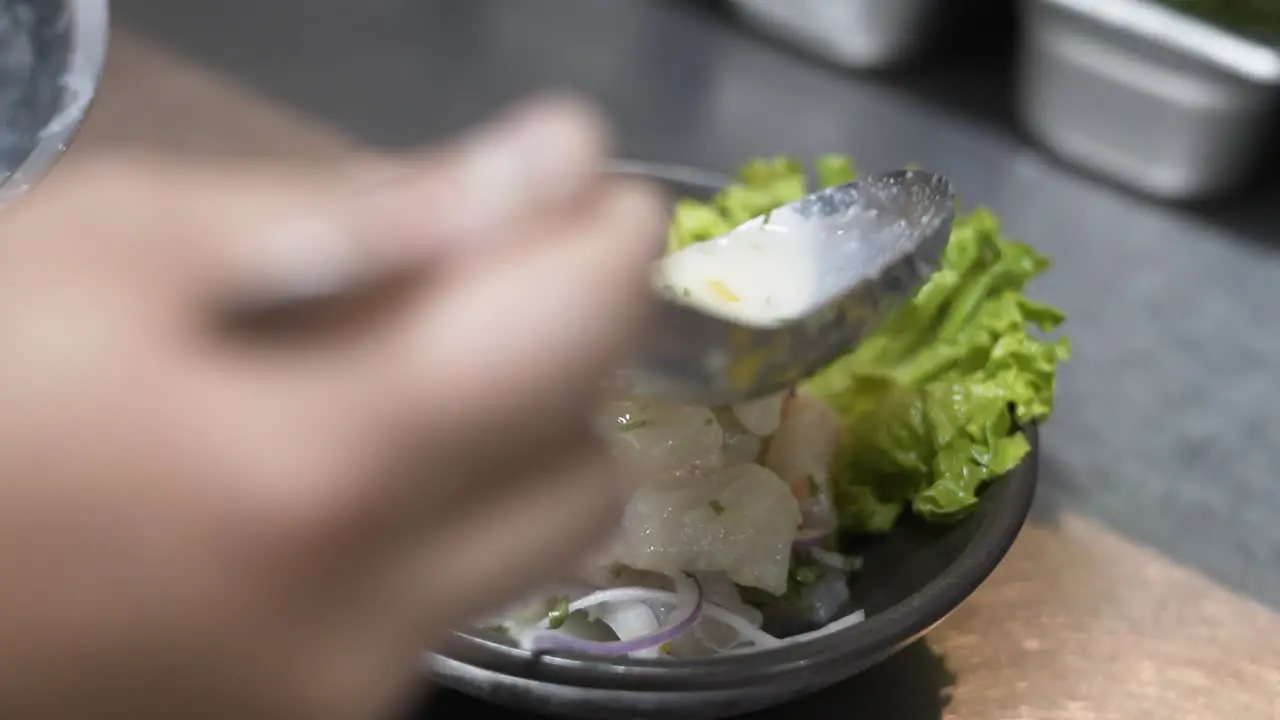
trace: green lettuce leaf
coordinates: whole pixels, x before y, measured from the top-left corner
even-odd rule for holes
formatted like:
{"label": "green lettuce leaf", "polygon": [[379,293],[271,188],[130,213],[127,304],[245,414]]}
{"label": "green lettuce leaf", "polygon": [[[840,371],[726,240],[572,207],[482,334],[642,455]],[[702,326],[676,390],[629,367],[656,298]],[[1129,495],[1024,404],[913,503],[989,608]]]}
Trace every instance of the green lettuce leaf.
{"label": "green lettuce leaf", "polygon": [[[1049,267],[1048,258],[1002,235],[998,218],[988,210],[980,209],[958,216],[940,268],[911,300],[852,352],[811,378],[803,387],[833,408],[845,423],[846,437],[832,464],[833,491],[842,527],[855,533],[889,532],[906,508],[929,521],[948,522],[962,518],[977,502],[983,484],[1012,470],[1031,449],[1019,426],[1049,418],[1053,410],[1058,365],[1071,357],[1067,339],[1046,339],[1065,319],[1060,310],[1025,297],[1025,286]],[[717,236],[750,219],[806,194],[808,185],[803,165],[792,158],[770,158],[748,162],[734,182],[709,203],[686,200],[677,205],[669,246],[676,249]],[[842,184],[854,179],[854,163],[844,156],[828,155],[815,164],[821,187]]]}
{"label": "green lettuce leaf", "polygon": [[815,168],[820,187],[826,188],[846,184],[856,179],[856,169],[852,159],[846,155],[836,154],[829,154],[821,157],[815,162]]}

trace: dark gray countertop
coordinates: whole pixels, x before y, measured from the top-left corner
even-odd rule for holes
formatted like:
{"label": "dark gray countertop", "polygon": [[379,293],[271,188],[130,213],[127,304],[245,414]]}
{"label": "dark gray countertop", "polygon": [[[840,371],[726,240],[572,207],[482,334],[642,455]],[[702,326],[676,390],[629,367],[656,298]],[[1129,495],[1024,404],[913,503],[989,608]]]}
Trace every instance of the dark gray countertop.
{"label": "dark gray countertop", "polygon": [[466,126],[517,95],[545,87],[572,87],[602,101],[617,121],[626,155],[727,170],[754,154],[853,151],[863,169],[884,169],[914,161],[952,176],[966,201],[990,205],[1006,219],[1008,231],[1048,252],[1058,263],[1036,292],[1066,308],[1077,355],[1062,374],[1059,411],[1044,434],[1047,457],[1039,506],[1044,518],[1062,508],[1090,517],[1273,608],[1280,607],[1280,354],[1280,255],[1267,234],[1280,234],[1280,206],[1264,199],[1213,213],[1170,210],[1116,192],[1048,162],[1008,128],[998,66],[981,62],[939,70],[900,84],[855,78],[823,69],[732,28],[723,19],[684,3],[649,0],[117,0],[116,11],[125,23],[371,144],[398,146],[430,141]]}

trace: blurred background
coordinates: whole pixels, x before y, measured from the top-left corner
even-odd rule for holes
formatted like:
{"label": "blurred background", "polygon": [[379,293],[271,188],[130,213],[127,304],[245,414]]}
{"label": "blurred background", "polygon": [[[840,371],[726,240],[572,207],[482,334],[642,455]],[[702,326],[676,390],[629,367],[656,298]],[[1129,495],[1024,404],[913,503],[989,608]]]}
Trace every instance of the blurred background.
{"label": "blurred background", "polygon": [[[168,146],[204,152],[334,157],[354,149],[406,147],[439,140],[534,90],[568,87],[601,102],[618,126],[623,156],[728,171],[755,155],[851,152],[865,172],[916,163],[952,177],[965,204],[993,207],[1010,233],[1051,255],[1057,265],[1033,290],[1066,310],[1077,356],[1063,371],[1058,411],[1047,429],[1037,519],[1011,557],[995,593],[1082,593],[1117,610],[1109,624],[1070,620],[1096,634],[1057,636],[1058,653],[1075,642],[1121,656],[1127,644],[1143,654],[1203,654],[1217,631],[1250,637],[1244,625],[1223,631],[1220,619],[1175,650],[1164,636],[1114,630],[1145,616],[1187,625],[1199,610],[1242,619],[1280,611],[1280,312],[1280,162],[1280,55],[1270,41],[1280,35],[1280,2],[1262,0],[727,0],[116,0],[112,60],[86,144]],[[933,663],[929,652],[913,650],[859,682],[858,703],[887,717],[940,718],[937,693],[907,691],[927,680],[918,668],[896,675],[892,667]],[[1022,672],[992,684],[1009,695],[956,694],[963,717],[1004,717],[1048,692],[1043,683],[1024,689],[1036,648],[1021,640],[975,673]],[[1111,590],[1129,572],[1159,591],[1143,600]],[[1262,717],[1232,709],[1229,691],[1203,717]],[[964,618],[936,643],[957,647],[964,643]],[[1031,573],[1021,586],[1017,573],[1050,564],[1062,583]],[[1054,678],[1065,672],[1060,653],[1035,677]],[[446,696],[455,717],[478,706]],[[1023,717],[1138,717],[1104,714]],[[1234,697],[1259,697],[1254,684]],[[1224,658],[1244,646],[1222,645]],[[1188,604],[1186,618],[1168,608]]]}

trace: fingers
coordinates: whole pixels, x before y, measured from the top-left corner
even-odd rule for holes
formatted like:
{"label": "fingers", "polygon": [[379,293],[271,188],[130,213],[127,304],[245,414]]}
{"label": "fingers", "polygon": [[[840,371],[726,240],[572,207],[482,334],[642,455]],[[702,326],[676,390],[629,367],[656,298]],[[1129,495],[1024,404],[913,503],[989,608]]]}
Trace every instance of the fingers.
{"label": "fingers", "polygon": [[348,170],[300,164],[225,162],[187,158],[113,157],[66,169],[21,207],[29,215],[72,219],[80,232],[62,234],[83,238],[82,227],[95,227],[95,236],[76,249],[114,256],[141,278],[167,278],[175,290],[199,289],[220,301],[225,295],[302,296],[433,258],[448,247],[481,246],[498,237],[494,230],[572,202],[591,186],[608,156],[608,131],[602,118],[589,107],[570,98],[554,97],[524,103],[480,130],[432,152],[395,158],[354,157]]}
{"label": "fingers", "polygon": [[[62,182],[68,192],[49,194],[45,220],[74,207],[73,233],[92,226],[102,232],[75,247],[81,266],[116,263],[97,274],[140,287],[138,305],[201,309],[234,293],[308,294],[307,288],[341,285],[356,277],[475,249],[420,292],[411,293],[391,332],[377,337],[377,364],[307,363],[293,356],[245,375],[280,421],[263,431],[263,443],[273,446],[318,426],[337,448],[334,457],[351,457],[340,479],[303,461],[280,460],[281,475],[301,481],[292,492],[342,500],[307,502],[293,523],[336,535],[344,526],[358,531],[407,486],[397,472],[392,493],[376,478],[388,447],[378,439],[382,427],[403,447],[427,445],[437,464],[416,489],[451,508],[446,490],[480,482],[503,490],[458,506],[458,514],[499,529],[508,523],[548,556],[506,580],[514,590],[617,518],[606,455],[594,447],[574,450],[570,436],[584,422],[603,376],[625,354],[645,316],[651,263],[662,247],[663,203],[650,189],[600,177],[609,144],[600,119],[574,103],[560,100],[535,104],[428,158],[387,161],[337,177],[290,166],[138,160],[102,163]],[[570,507],[576,516],[540,542],[537,529]],[[206,353],[211,375],[244,369],[222,354]],[[530,475],[518,460],[539,455],[558,465]],[[529,520],[497,519],[523,507],[532,511]],[[489,572],[464,577],[478,588]],[[307,409],[317,417],[295,423]]]}
{"label": "fingers", "polygon": [[512,236],[507,231],[515,224],[546,209],[568,205],[586,193],[603,170],[610,153],[610,139],[604,119],[589,106],[573,98],[556,96],[523,104],[451,146],[422,158],[399,159],[362,172],[366,185],[372,192],[360,202],[358,223],[368,234],[408,243],[428,232],[454,239],[457,246],[472,247]]}
{"label": "fingers", "polygon": [[[594,409],[602,379],[630,347],[646,315],[652,258],[662,249],[664,205],[648,187],[609,181],[589,201],[569,214],[530,225],[531,237],[447,273],[426,289],[360,360],[321,364],[318,372],[302,374],[305,365],[297,355],[273,367],[265,412],[287,416],[272,424],[292,427],[317,443],[298,455],[308,460],[282,476],[314,477],[318,467],[358,469],[322,474],[329,479],[304,497],[274,502],[302,533],[416,545],[424,533],[504,502],[512,493],[541,492],[541,487],[519,485],[553,480],[548,474],[529,475],[530,464],[557,463],[573,452]],[[354,445],[358,456],[338,463],[332,452]],[[349,538],[342,543],[352,549],[360,543]]]}
{"label": "fingers", "polygon": [[217,261],[248,295],[310,296],[432,260],[443,252],[476,248],[514,238],[506,229],[578,199],[594,182],[604,166],[609,144],[604,122],[591,108],[567,98],[534,101],[509,113],[482,130],[437,152],[379,163],[364,162],[352,175],[312,200],[310,204],[253,227],[228,228],[216,250]]}

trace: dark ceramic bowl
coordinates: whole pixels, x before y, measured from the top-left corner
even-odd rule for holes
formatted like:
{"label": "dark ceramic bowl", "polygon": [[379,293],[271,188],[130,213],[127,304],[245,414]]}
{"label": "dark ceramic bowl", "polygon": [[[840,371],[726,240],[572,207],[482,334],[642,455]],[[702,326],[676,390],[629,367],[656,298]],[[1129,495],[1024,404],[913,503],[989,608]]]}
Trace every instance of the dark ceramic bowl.
{"label": "dark ceramic bowl", "polygon": [[0,206],[17,198],[44,176],[64,153],[81,126],[96,91],[105,60],[108,37],[108,0],[0,0]]}
{"label": "dark ceramic bowl", "polygon": [[[537,657],[510,645],[502,636],[459,632],[448,649],[427,659],[427,666],[441,684],[487,701],[543,714],[587,718],[718,718],[741,714],[788,701],[840,682],[878,663],[923,635],[973,593],[1003,558],[1026,520],[1034,493],[1038,471],[1039,437],[1034,427],[1026,430],[1033,450],[1020,467],[987,487],[976,511],[959,524],[937,527],[906,517],[891,534],[854,548],[865,558],[865,567],[851,578],[852,605],[866,610],[866,621],[807,641],[768,650],[702,660],[602,660]],[[624,162],[618,171],[659,180],[676,196],[708,196],[728,181],[723,176],[686,169]]]}

